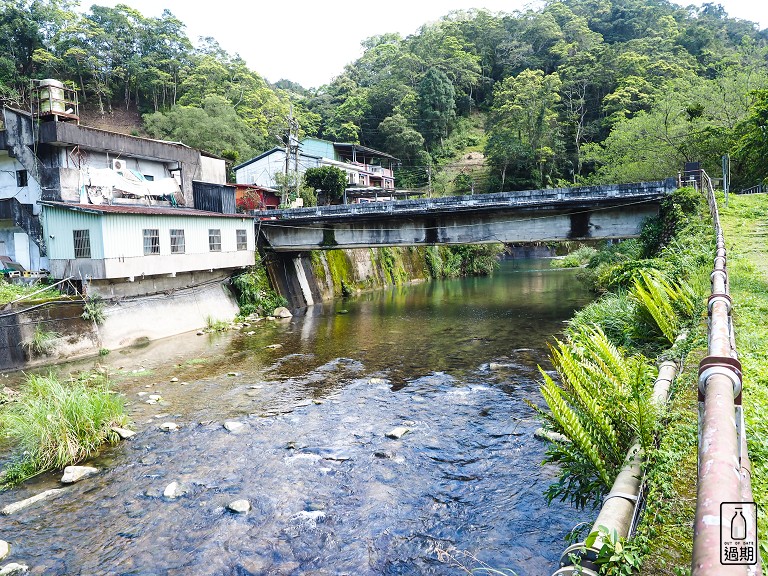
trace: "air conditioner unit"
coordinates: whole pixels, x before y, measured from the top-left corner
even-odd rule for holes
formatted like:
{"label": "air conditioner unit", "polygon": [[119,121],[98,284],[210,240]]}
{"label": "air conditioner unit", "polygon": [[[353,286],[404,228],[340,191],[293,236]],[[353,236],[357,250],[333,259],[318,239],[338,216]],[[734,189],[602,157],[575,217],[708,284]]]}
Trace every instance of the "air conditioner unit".
{"label": "air conditioner unit", "polygon": [[120,159],[114,159],[112,162],[112,169],[116,171],[122,171],[126,169],[126,165],[124,160]]}

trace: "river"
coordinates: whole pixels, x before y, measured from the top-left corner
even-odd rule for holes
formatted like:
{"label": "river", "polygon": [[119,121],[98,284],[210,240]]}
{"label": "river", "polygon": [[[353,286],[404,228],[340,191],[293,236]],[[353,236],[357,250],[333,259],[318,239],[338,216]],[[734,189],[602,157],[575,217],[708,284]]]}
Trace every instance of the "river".
{"label": "river", "polygon": [[[112,353],[102,359],[126,400],[137,436],[105,451],[94,462],[103,472],[75,485],[58,498],[1,519],[0,537],[13,545],[10,561],[29,564],[32,574],[217,575],[281,574],[404,575],[463,573],[445,553],[471,569],[480,563],[521,576],[551,575],[578,513],[563,503],[547,506],[543,493],[558,471],[540,464],[546,447],[532,436],[538,422],[526,399],[541,405],[537,364],[547,364],[547,343],[563,329],[563,321],[591,298],[569,270],[549,270],[547,261],[505,262],[494,277],[426,283],[370,293],[313,308],[287,321],[261,322],[238,331],[200,336],[191,334]],[[58,476],[44,475],[0,496],[0,506],[58,485]],[[225,508],[229,501],[248,498],[254,508],[246,514],[233,514]],[[188,492],[175,500],[162,497],[166,485],[178,481]],[[384,435],[399,425],[410,430],[398,440]],[[181,426],[177,432],[162,432],[158,425],[169,420]],[[90,368],[93,361],[57,367],[63,371]],[[234,433],[223,428],[225,420],[245,424]],[[158,404],[147,404],[150,393],[163,397]]]}

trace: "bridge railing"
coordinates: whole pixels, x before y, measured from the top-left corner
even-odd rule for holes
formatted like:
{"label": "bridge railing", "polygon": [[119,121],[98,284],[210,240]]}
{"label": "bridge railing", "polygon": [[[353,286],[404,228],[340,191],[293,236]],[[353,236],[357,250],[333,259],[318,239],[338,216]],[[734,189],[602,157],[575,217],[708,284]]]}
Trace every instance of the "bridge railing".
{"label": "bridge railing", "polygon": [[[702,171],[702,188],[707,198],[717,240],[713,271],[711,275],[711,293],[708,303],[709,320],[708,341],[708,356],[701,361],[699,368],[699,442],[698,480],[692,561],[692,576],[762,575],[755,533],[754,565],[729,565],[723,562],[723,545],[722,534],[726,522],[729,534],[731,518],[722,518],[722,503],[752,502],[751,475],[741,403],[742,379],[741,367],[736,350],[731,310],[732,306],[726,264],[726,248],[713,187],[710,177]],[[754,525],[757,519],[747,516],[748,525]],[[744,507],[748,516],[754,508]]]}
{"label": "bridge railing", "polygon": [[569,188],[560,188],[459,196],[391,201],[387,202],[372,202],[361,204],[347,204],[290,209],[252,212],[257,217],[294,218],[333,217],[355,215],[375,215],[411,212],[486,209],[496,206],[526,206],[561,201],[596,200],[629,197],[652,196],[671,192],[676,186],[674,177],[666,180],[609,186],[589,186]]}

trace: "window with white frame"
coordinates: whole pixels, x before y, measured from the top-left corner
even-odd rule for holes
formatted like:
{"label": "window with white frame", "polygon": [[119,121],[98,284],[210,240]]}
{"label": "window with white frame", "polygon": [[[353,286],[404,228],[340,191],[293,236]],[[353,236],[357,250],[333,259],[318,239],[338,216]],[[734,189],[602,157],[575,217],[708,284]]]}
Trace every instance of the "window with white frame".
{"label": "window with white frame", "polygon": [[247,250],[247,229],[236,229],[236,248],[238,251],[243,250]]}
{"label": "window with white frame", "polygon": [[159,229],[143,229],[143,249],[144,255],[160,255]]}
{"label": "window with white frame", "polygon": [[209,229],[209,250],[213,252],[221,252],[221,229]]}
{"label": "window with white frame", "polygon": [[183,229],[170,229],[170,243],[171,253],[176,254],[181,254],[185,253],[185,233]]}
{"label": "window with white frame", "polygon": [[88,228],[83,230],[73,230],[74,254],[74,258],[91,258],[91,250],[89,232]]}

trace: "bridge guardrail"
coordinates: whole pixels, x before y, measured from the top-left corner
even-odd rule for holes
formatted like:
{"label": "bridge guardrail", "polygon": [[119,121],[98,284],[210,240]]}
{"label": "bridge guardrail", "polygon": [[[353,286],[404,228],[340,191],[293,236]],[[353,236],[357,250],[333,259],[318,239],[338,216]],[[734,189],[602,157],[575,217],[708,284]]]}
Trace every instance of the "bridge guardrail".
{"label": "bridge guardrail", "polygon": [[384,202],[373,202],[362,204],[346,204],[281,210],[255,211],[251,213],[258,217],[275,217],[279,219],[298,219],[340,217],[355,215],[366,215],[389,214],[439,210],[459,210],[490,209],[497,206],[523,206],[560,201],[568,201],[595,200],[631,197],[627,192],[632,192],[634,196],[639,197],[644,195],[651,196],[669,192],[676,187],[675,178],[660,181],[625,184],[614,186],[594,186],[521,191],[422,199],[403,200]]}

